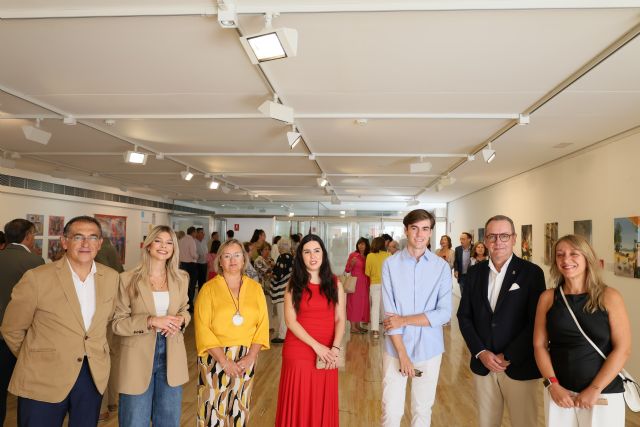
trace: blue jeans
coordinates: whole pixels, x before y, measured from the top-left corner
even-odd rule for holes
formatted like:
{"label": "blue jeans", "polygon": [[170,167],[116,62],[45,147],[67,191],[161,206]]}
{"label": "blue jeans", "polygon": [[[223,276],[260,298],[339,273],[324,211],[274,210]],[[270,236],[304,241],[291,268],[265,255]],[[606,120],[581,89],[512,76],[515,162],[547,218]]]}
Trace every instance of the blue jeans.
{"label": "blue jeans", "polygon": [[119,410],[118,419],[120,427],[149,427],[151,420],[154,427],[176,427],[180,425],[182,391],[182,386],[172,387],[168,385],[167,378],[166,351],[166,338],[160,334],[157,334],[153,368],[149,387],[144,393],[137,395],[132,395],[120,393],[119,398]]}

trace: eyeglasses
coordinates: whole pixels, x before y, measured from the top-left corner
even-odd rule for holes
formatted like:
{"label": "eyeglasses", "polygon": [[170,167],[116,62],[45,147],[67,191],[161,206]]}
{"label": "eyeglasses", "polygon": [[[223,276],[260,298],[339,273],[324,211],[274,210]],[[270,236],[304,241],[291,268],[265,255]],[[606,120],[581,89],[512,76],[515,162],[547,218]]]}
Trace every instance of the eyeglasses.
{"label": "eyeglasses", "polygon": [[512,236],[514,236],[514,234],[503,233],[501,234],[489,234],[485,235],[485,239],[489,242],[493,243],[497,241],[498,237],[501,242],[505,242],[509,241]]}
{"label": "eyeglasses", "polygon": [[84,243],[86,240],[90,243],[97,243],[100,239],[101,238],[95,235],[86,236],[78,234],[74,235],[67,239],[71,240],[76,243]]}
{"label": "eyeglasses", "polygon": [[231,260],[232,258],[235,259],[239,259],[243,258],[243,253],[239,252],[235,252],[237,253],[226,253],[222,255],[222,258],[227,261]]}

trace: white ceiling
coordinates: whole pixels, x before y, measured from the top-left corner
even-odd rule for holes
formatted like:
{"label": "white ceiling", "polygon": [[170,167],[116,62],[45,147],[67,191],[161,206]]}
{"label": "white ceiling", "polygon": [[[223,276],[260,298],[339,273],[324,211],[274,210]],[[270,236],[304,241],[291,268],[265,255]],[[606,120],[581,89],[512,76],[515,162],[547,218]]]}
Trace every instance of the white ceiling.
{"label": "white ceiling", "polygon": [[[4,0],[0,4],[0,149],[7,156],[20,152],[19,168],[105,185],[122,186],[139,193],[206,204],[222,211],[230,206],[274,209],[306,203],[332,210],[399,210],[416,197],[425,207],[445,203],[624,132],[633,132],[640,124],[640,7],[640,1],[604,2],[523,2],[521,11],[502,1],[477,1],[471,11],[463,1],[385,2],[378,1],[272,2],[237,1],[240,14],[240,31],[245,34],[260,30],[265,21],[259,12],[279,11],[272,24],[297,29],[299,37],[298,57],[253,66],[239,44],[238,31],[218,26],[215,2],[113,1],[107,0],[47,2],[31,0]],[[256,108],[273,95],[267,79],[284,104],[295,108],[295,121],[305,140],[291,152],[285,140],[289,125],[263,117]],[[41,127],[54,135],[46,146],[25,140],[20,126],[42,117]],[[121,154],[135,146],[166,157],[159,161],[152,154],[144,167],[125,164]],[[488,166],[478,151],[504,129],[509,129],[492,142],[498,157]],[[230,193],[207,190],[205,172],[230,185]],[[342,205],[331,204],[331,195],[316,184],[324,172]],[[432,163],[431,171],[410,175],[409,164],[421,159]],[[436,192],[437,179],[450,173],[456,183]],[[191,182],[180,181],[179,172],[189,166],[197,175]],[[512,126],[519,114],[532,113],[529,126]],[[80,120],[76,126],[63,125],[61,117],[71,114]],[[612,55],[592,68],[588,64],[613,51]],[[558,95],[545,102],[548,93],[559,88]],[[466,155],[477,154],[475,161],[465,162]],[[369,119],[365,125],[355,124],[361,118]],[[110,127],[104,119],[116,120]]]}

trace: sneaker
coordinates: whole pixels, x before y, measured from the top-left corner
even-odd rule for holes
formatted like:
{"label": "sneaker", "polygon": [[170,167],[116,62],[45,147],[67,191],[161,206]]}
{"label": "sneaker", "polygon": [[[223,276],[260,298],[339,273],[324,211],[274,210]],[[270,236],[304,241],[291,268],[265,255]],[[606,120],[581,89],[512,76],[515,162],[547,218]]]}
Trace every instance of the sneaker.
{"label": "sneaker", "polygon": [[271,338],[271,343],[277,344],[281,344],[284,343],[285,340],[281,338],[273,338],[272,340]]}

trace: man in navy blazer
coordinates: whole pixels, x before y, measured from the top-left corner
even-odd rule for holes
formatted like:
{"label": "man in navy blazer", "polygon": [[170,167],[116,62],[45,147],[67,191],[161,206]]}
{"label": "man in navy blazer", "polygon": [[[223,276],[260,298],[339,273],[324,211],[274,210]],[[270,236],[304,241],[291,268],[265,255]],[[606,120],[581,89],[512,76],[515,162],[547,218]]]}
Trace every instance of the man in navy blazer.
{"label": "man in navy blazer", "polygon": [[461,245],[455,248],[454,257],[454,274],[460,287],[461,295],[463,291],[467,272],[470,266],[472,247],[471,249],[472,242],[472,238],[471,234],[467,232],[463,232],[460,237],[460,241]]}
{"label": "man in navy blazer", "polygon": [[536,365],[533,348],[533,331],[536,308],[540,294],[545,290],[544,274],[541,268],[514,255],[513,250],[516,240],[515,228],[512,220],[500,214],[489,219],[486,224],[485,244],[489,250],[491,259],[469,268],[466,279],[466,289],[462,296],[457,314],[460,329],[471,354],[471,365],[476,392],[480,427],[500,427],[505,403],[513,426],[537,426],[537,381],[541,376]]}

